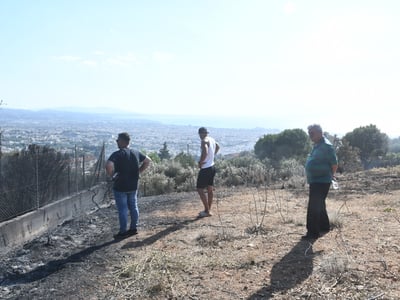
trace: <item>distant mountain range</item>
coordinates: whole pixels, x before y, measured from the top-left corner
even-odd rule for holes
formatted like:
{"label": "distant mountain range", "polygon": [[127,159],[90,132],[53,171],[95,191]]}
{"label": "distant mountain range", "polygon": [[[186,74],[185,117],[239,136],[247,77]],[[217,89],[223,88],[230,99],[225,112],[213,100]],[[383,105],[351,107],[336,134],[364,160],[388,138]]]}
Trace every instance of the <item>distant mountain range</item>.
{"label": "distant mountain range", "polygon": [[237,118],[239,117],[219,116],[171,115],[144,114],[128,112],[122,110],[105,108],[97,108],[93,109],[87,108],[70,108],[54,109],[34,110],[12,109],[0,107],[0,122],[57,122],[61,121],[66,122],[93,122],[104,121],[127,120],[137,123],[162,123],[171,125],[194,126],[202,126],[218,128],[264,129],[269,132],[279,132],[279,129],[267,129],[258,125],[264,123],[262,118],[249,117]]}
{"label": "distant mountain range", "polygon": [[63,110],[48,109],[33,111],[35,110],[13,109],[2,108],[0,111],[0,120],[7,121],[23,121],[27,122],[30,121],[53,121],[51,120],[59,121],[61,120],[65,122],[70,121],[81,122],[96,121],[117,119],[121,118],[122,119],[130,118],[140,120],[144,120],[149,122],[153,122],[149,119],[148,120],[139,114],[128,114],[123,112],[119,112],[91,111]]}

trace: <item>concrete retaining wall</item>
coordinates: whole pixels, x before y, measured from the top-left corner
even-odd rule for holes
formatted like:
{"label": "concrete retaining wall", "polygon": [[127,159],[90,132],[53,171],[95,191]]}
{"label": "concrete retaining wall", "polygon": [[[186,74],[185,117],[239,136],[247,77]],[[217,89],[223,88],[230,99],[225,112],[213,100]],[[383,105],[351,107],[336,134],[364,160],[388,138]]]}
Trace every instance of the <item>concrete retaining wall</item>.
{"label": "concrete retaining wall", "polygon": [[6,252],[12,248],[23,244],[32,240],[36,237],[60,225],[66,221],[73,219],[96,207],[96,203],[101,204],[110,200],[105,198],[106,185],[102,184],[85,191],[64,199],[62,199],[34,211],[4,222],[0,223],[0,252]]}

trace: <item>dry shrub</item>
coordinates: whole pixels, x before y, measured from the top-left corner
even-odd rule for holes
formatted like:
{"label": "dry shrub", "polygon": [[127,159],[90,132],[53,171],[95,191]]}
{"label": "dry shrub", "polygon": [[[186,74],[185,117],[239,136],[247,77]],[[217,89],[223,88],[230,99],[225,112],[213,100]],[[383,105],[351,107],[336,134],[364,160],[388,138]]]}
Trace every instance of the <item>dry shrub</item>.
{"label": "dry shrub", "polygon": [[143,299],[156,298],[161,295],[167,295],[172,298],[183,294],[184,288],[180,287],[181,278],[192,266],[193,262],[187,257],[174,253],[165,252],[161,250],[152,250],[143,255],[138,256],[134,259],[130,259],[124,267],[115,273],[118,285],[124,290],[129,291],[129,299]]}
{"label": "dry shrub", "polygon": [[267,208],[268,198],[268,190],[264,189],[262,192],[258,191],[258,193],[253,195],[253,201],[249,203],[249,214],[251,225],[250,227],[246,229],[246,232],[252,234],[262,234],[268,232],[263,222],[266,221]]}
{"label": "dry shrub", "polygon": [[196,239],[197,244],[201,246],[202,247],[215,247],[219,245],[218,236],[213,234],[208,234],[201,233]]}
{"label": "dry shrub", "polygon": [[343,226],[343,219],[340,213],[341,212],[334,212],[329,214],[329,218],[331,229],[337,228],[338,229],[342,228]]}
{"label": "dry shrub", "polygon": [[334,279],[339,282],[343,278],[345,273],[348,272],[350,263],[348,258],[347,257],[336,254],[331,254],[323,259],[321,262],[320,267],[320,271],[326,279]]}

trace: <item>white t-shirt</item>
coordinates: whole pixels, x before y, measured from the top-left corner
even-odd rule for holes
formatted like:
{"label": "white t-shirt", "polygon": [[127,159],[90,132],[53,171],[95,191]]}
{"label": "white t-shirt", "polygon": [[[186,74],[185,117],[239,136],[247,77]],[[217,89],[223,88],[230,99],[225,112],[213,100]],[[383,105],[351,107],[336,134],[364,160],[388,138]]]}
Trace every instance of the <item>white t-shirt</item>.
{"label": "white t-shirt", "polygon": [[208,147],[208,150],[207,155],[201,167],[202,169],[210,167],[214,165],[214,160],[216,145],[216,141],[211,137],[208,136],[204,138],[204,141]]}

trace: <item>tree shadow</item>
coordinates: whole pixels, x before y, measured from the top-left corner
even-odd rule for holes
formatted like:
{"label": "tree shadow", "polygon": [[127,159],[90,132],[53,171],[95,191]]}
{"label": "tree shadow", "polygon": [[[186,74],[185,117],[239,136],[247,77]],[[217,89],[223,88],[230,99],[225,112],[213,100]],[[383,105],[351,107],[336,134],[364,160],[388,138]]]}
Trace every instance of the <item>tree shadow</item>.
{"label": "tree shadow", "polygon": [[122,249],[127,249],[134,248],[151,245],[152,244],[158,240],[170,234],[183,228],[187,225],[196,221],[200,219],[198,218],[194,218],[196,219],[190,219],[179,222],[174,223],[172,226],[168,227],[161,231],[143,240],[133,241],[135,242],[129,242],[122,246]]}
{"label": "tree shadow", "polygon": [[24,284],[34,282],[43,279],[48,276],[61,270],[66,267],[70,263],[77,263],[84,262],[85,258],[94,252],[100,249],[108,246],[119,241],[113,240],[101,244],[90,247],[78,252],[73,254],[66,258],[62,259],[53,260],[48,262],[44,265],[38,267],[26,273],[20,274],[7,274],[1,279],[0,286],[19,284]]}
{"label": "tree shadow", "polygon": [[313,244],[313,241],[306,241],[300,240],[283,258],[272,267],[270,278],[270,285],[264,287],[256,292],[248,298],[249,300],[264,299],[271,299],[276,292],[284,292],[300,284],[312,274],[313,268],[313,257],[320,253],[314,253],[312,248]]}

